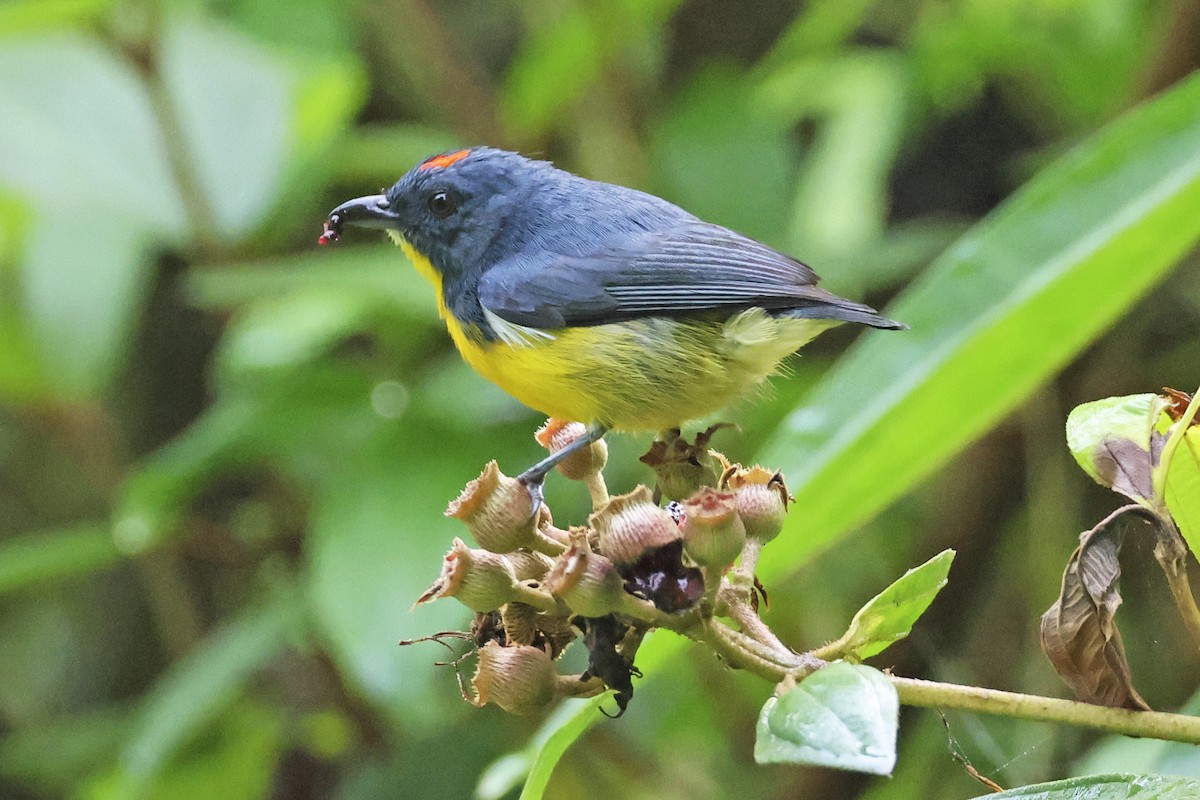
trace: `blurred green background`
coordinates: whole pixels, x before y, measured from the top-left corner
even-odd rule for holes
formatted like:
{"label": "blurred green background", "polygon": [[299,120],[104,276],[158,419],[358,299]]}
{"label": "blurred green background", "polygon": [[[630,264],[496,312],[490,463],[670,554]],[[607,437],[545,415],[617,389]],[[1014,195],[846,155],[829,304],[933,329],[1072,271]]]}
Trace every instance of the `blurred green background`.
{"label": "blurred green background", "polygon": [[[587,176],[643,188],[805,259],[834,291],[881,305],[925,279],[904,345],[938,351],[937,320],[991,317],[989,284],[964,301],[924,268],[1022,184],[1112,120],[1186,76],[1200,61],[1200,4],[1194,0],[619,0],[612,2],[445,0],[9,0],[0,4],[0,798],[10,799],[469,798],[488,765],[529,742],[540,722],[467,707],[437,645],[399,649],[397,640],[465,626],[469,615],[449,602],[410,611],[460,527],[441,510],[492,456],[513,474],[538,456],[530,435],[540,420],[464,367],[438,323],[430,291],[383,237],[363,233],[319,252],[313,245],[328,208],[391,183],[423,156],[483,142],[541,156]],[[1111,253],[1111,271],[1079,272],[1077,333],[1031,326],[1008,332],[1003,352],[1053,352],[1041,366],[1013,373],[1013,395],[974,418],[971,389],[1007,384],[1006,366],[980,358],[975,379],[911,406],[925,437],[953,427],[941,451],[913,467],[874,457],[840,488],[838,527],[802,497],[771,571],[769,623],[799,647],[836,638],[859,605],[906,569],[948,546],[960,551],[948,587],[909,639],[876,661],[903,674],[1065,696],[1038,648],[1037,617],[1051,603],[1076,536],[1118,503],[1076,470],[1061,439],[1065,413],[1082,400],[1173,385],[1192,390],[1200,374],[1200,267],[1180,232],[1155,267]],[[946,727],[933,711],[905,711],[894,779],[752,764],[754,717],[771,688],[694,648],[656,659],[624,719],[597,725],[559,764],[547,796],[595,798],[965,798],[985,792],[951,756]],[[716,444],[735,459],[801,466],[841,424],[803,416],[809,400],[847,420],[916,375],[916,360],[858,347],[855,380],[821,382],[858,331],[826,334],[765,397],[736,411]],[[1005,786],[1123,767],[1200,774],[1196,749],[1104,740],[1075,730],[953,713],[948,734],[979,770]],[[1155,708],[1179,707],[1196,688],[1200,658],[1184,639],[1147,542],[1130,537],[1121,620],[1138,687]],[[1024,209],[1047,241],[1073,226],[1071,193],[1112,203],[1122,188],[1067,174],[1061,205]],[[1035,293],[1052,272],[1015,237],[989,245],[1007,259],[993,292]],[[1199,125],[1189,117],[1170,151],[1128,139],[1126,151],[1194,181]],[[650,477],[636,460],[649,437],[613,436],[609,484],[620,492]],[[559,521],[583,520],[587,493],[552,477],[546,491]],[[1137,240],[1148,253],[1200,212],[1195,194]],[[503,766],[488,773],[481,797],[515,796]],[[1088,303],[1105,305],[1087,328]]]}

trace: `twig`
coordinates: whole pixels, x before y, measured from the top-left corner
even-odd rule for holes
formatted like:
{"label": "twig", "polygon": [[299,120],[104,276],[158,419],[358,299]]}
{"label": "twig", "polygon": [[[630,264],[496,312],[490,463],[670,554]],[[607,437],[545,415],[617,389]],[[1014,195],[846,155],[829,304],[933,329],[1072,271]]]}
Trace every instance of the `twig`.
{"label": "twig", "polygon": [[753,640],[717,620],[713,620],[701,631],[689,631],[687,635],[710,646],[730,664],[748,671],[772,682],[777,682],[790,675],[797,678],[806,677],[825,663],[795,653],[793,662],[785,665],[779,662],[777,655]]}
{"label": "twig", "polygon": [[[1059,723],[1124,735],[1200,744],[1200,717],[1152,711],[1139,711],[1095,705],[1077,701],[915,679],[889,675],[902,703],[909,706],[964,710],[1007,717]],[[814,665],[824,664],[810,654],[795,656],[808,661],[797,667],[785,665],[767,648],[746,642],[750,637],[738,633],[714,620],[703,639],[731,663],[773,682],[781,681],[787,677],[802,678],[814,671]]]}
{"label": "twig", "polygon": [[1163,515],[1157,522],[1157,534],[1154,549],[1154,554],[1164,573],[1174,601],[1181,615],[1185,627],[1196,646],[1200,648],[1200,609],[1191,588],[1187,570],[1188,566],[1189,551],[1178,530],[1169,516]]}
{"label": "twig", "polygon": [[795,654],[793,650],[783,643],[757,614],[748,602],[748,591],[737,585],[725,585],[718,594],[719,609],[723,606],[728,616],[736,622],[743,633],[785,658]]}
{"label": "twig", "polygon": [[956,685],[890,675],[902,703],[910,706],[961,710],[1037,721],[1054,722],[1129,736],[1160,739],[1200,745],[1200,717],[1152,711],[1139,711],[1101,706],[1069,700],[1016,693],[992,689]]}

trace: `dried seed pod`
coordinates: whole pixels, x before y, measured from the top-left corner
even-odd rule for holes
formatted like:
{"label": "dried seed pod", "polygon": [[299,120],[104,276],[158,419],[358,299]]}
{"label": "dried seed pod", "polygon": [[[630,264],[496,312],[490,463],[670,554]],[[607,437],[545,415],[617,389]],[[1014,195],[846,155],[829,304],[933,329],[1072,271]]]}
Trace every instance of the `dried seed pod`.
{"label": "dried seed pod", "polygon": [[746,530],[738,513],[734,494],[704,487],[683,504],[683,517],[681,527],[685,551],[692,560],[703,566],[726,567],[732,564],[741,552],[746,542]]}
{"label": "dried seed pod", "polygon": [[526,645],[502,646],[495,642],[490,642],[479,649],[477,670],[472,682],[474,693],[473,704],[480,707],[492,702],[512,714],[525,715],[537,713],[545,709],[558,695],[559,676],[549,655],[540,648]]}
{"label": "dried seed pod", "polygon": [[648,552],[680,539],[681,534],[671,515],[659,507],[653,502],[650,490],[644,486],[639,486],[629,493],[611,498],[602,508],[591,516],[589,521],[599,534],[599,551],[618,565],[634,563]]}
{"label": "dried seed pod", "polygon": [[574,613],[587,617],[600,617],[620,609],[626,596],[633,600],[624,590],[624,582],[612,560],[593,552],[587,544],[586,537],[579,537],[568,551],[558,558],[553,569],[546,577],[543,588],[564,602]]}
{"label": "dried seed pod", "polygon": [[[561,613],[547,613],[540,611],[535,607],[521,602],[510,602],[499,611],[499,618],[504,637],[499,643],[510,645],[531,645],[546,651],[552,659],[557,659],[568,645],[577,637],[578,633],[571,621],[568,610]],[[480,646],[487,642],[479,642]]]}
{"label": "dried seed pod", "polygon": [[[592,474],[602,471],[607,463],[608,449],[605,440],[601,439],[569,455],[557,465],[558,471],[569,479],[582,481]],[[587,427],[581,423],[550,418],[535,434],[536,441],[550,453],[556,453],[587,433]]]}
{"label": "dried seed pod", "polygon": [[500,611],[500,615],[507,645],[535,645],[538,637],[537,619],[539,612],[534,607],[518,602],[509,602]]}
{"label": "dried seed pod", "polygon": [[444,559],[440,576],[428,590],[417,600],[416,605],[447,597],[454,597],[473,611],[484,612],[493,610],[518,597],[519,590],[518,583],[513,567],[504,556],[486,550],[469,548],[461,539],[456,538]]}
{"label": "dried seed pod", "polygon": [[534,514],[533,501],[528,488],[517,479],[503,475],[495,461],[490,461],[479,477],[471,481],[448,507],[445,514],[464,521],[479,546],[496,553],[506,553],[523,548],[545,552],[555,556],[567,548],[546,534],[541,527],[549,522],[549,513],[543,503]]}
{"label": "dried seed pod", "polygon": [[503,554],[513,567],[516,576],[519,581],[542,581],[554,564],[554,560],[540,552],[522,549]]}
{"label": "dried seed pod", "polygon": [[720,475],[728,463],[721,453],[706,448],[713,434],[724,425],[716,425],[698,434],[694,443],[688,441],[677,433],[655,441],[649,451],[639,459],[654,470],[658,489],[664,499],[681,501],[690,496],[703,486],[716,486]]}
{"label": "dried seed pod", "polygon": [[738,513],[744,524],[747,537],[766,543],[775,538],[782,530],[790,497],[781,474],[758,466],[747,469],[738,464],[726,469],[720,480],[720,488],[729,490],[734,494]]}

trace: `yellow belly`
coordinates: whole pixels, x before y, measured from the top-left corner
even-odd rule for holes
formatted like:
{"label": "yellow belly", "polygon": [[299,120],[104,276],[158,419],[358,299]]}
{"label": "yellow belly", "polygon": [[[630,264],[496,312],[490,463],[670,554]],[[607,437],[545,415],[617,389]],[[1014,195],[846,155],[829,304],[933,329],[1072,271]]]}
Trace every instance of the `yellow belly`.
{"label": "yellow belly", "polygon": [[570,328],[521,336],[523,329],[513,326],[508,340],[487,341],[466,331],[448,311],[441,298],[440,277],[428,262],[401,240],[402,247],[420,271],[434,283],[439,299],[439,310],[461,355],[475,370],[530,407],[548,416],[587,423],[601,423],[622,431],[656,431],[671,428],[718,411],[748,394],[778,368],[780,361],[834,323],[826,320],[777,319],[756,308],[727,319],[695,319],[647,318],[612,324]]}
{"label": "yellow belly", "polygon": [[[716,412],[745,396],[777,368],[780,361],[829,324],[790,320],[775,320],[755,309],[725,322],[647,318],[615,324],[560,330],[554,339],[516,347],[500,342],[478,343],[454,337],[464,358],[479,372],[525,404],[550,416],[589,423],[600,422],[621,431],[664,430]],[[738,334],[748,328],[767,335],[750,338]]]}

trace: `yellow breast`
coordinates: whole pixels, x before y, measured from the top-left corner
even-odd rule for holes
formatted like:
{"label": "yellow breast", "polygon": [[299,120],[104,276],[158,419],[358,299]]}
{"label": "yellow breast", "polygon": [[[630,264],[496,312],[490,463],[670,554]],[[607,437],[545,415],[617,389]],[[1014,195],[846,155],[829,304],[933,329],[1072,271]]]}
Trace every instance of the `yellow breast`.
{"label": "yellow breast", "polygon": [[447,309],[442,292],[442,277],[430,262],[399,236],[394,236],[407,256],[435,288],[439,312],[461,356],[477,371],[529,407],[553,417],[589,423],[598,422],[626,431],[664,430],[717,411],[749,392],[778,367],[779,361],[832,324],[825,321],[776,319],[755,308],[728,319],[688,320],[652,318],[542,332],[494,319],[498,339],[486,341],[478,329],[466,327]]}

